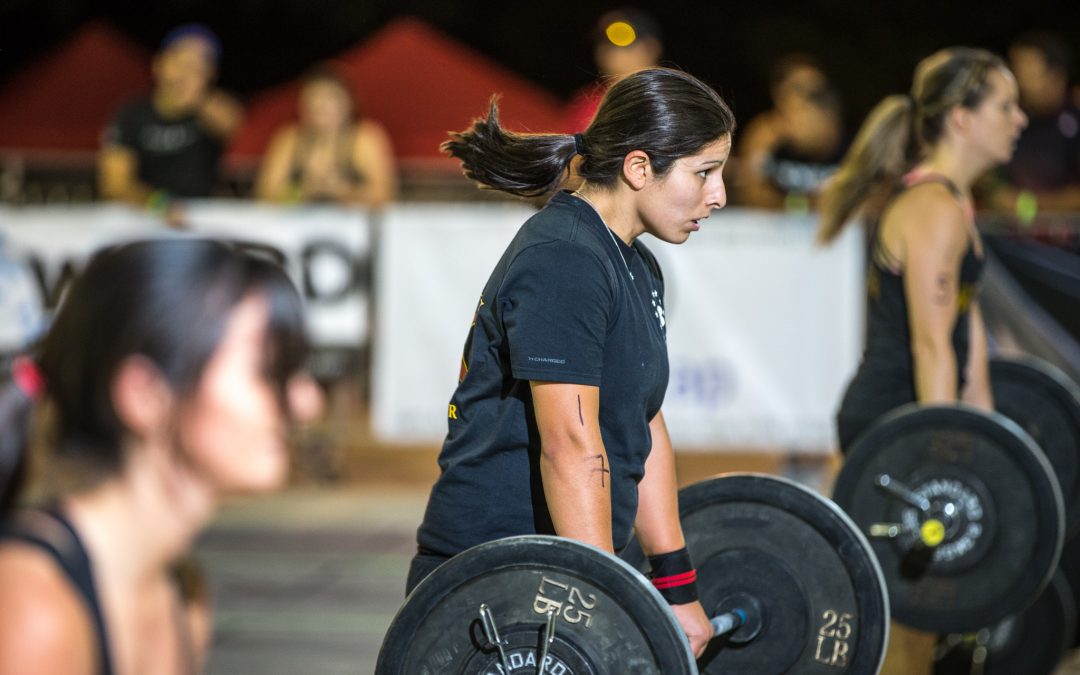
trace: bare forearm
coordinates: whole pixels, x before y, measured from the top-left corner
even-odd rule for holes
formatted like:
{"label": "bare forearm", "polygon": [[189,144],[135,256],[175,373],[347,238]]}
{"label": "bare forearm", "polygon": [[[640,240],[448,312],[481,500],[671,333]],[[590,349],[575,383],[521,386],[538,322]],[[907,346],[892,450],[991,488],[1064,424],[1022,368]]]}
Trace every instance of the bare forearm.
{"label": "bare forearm", "polygon": [[639,507],[635,522],[636,535],[643,550],[647,555],[663,554],[683,548],[685,543],[678,512],[677,479],[675,469],[674,453],[662,414],[658,414],[650,424],[653,446],[646,461],[645,474],[639,486]]}
{"label": "bare forearm", "polygon": [[235,132],[243,119],[243,108],[237,101],[230,96],[220,91],[211,91],[206,96],[198,108],[198,117],[204,128],[217,138],[228,140]]}
{"label": "bare forearm", "polygon": [[986,410],[994,410],[993,397],[988,375],[984,375],[981,377],[972,377],[969,373],[969,378],[965,384],[961,397],[961,400],[965,403]]}
{"label": "bare forearm", "polygon": [[993,399],[989,372],[988,355],[988,346],[985,328],[979,305],[974,303],[971,310],[970,319],[970,343],[967,367],[965,372],[966,380],[961,398],[964,402],[986,410],[993,410]]}
{"label": "bare forearm", "polygon": [[126,202],[140,207],[145,206],[155,188],[138,179],[138,159],[133,151],[124,146],[111,145],[104,148],[98,158],[98,186],[101,197],[106,200]]}
{"label": "bare forearm", "polygon": [[603,446],[584,442],[565,441],[544,445],[540,458],[540,468],[548,509],[557,534],[591,544],[609,552],[614,552],[611,526],[610,469]]}
{"label": "bare forearm", "polygon": [[943,403],[955,403],[957,398],[956,358],[951,346],[941,345],[926,344],[917,346],[913,350],[913,356],[916,394],[918,402],[926,404]]}

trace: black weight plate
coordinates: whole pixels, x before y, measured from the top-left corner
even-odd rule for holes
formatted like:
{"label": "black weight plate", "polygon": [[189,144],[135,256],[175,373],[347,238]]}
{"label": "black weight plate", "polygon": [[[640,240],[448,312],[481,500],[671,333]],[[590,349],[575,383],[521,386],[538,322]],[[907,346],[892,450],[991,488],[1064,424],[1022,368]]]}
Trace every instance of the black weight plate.
{"label": "black weight plate", "polygon": [[[966,406],[929,406],[908,405],[886,416],[857,439],[837,479],[833,497],[866,533],[877,523],[901,523],[909,532],[892,539],[872,538],[872,546],[884,571],[894,618],[916,628],[939,633],[962,633],[979,629],[1023,610],[1049,582],[1061,551],[1064,532],[1064,514],[1060,489],[1045,456],[1018,425],[998,413],[988,413]],[[917,550],[917,531],[924,518],[917,509],[885,492],[874,481],[885,474],[932,503],[931,514],[945,523],[945,539],[935,548]]]}
{"label": "black weight plate", "polygon": [[939,675],[970,675],[978,639],[985,645],[986,653],[981,672],[985,675],[1051,675],[1071,644],[1077,623],[1077,612],[1072,590],[1062,573],[1058,571],[1036,601],[1022,613],[1007,618],[978,635],[947,635],[939,645],[934,674]]}
{"label": "black weight plate", "polygon": [[[1059,568],[1072,590],[1075,605],[1080,612],[1080,536],[1074,536],[1066,541],[1059,564]],[[1070,647],[1080,647],[1080,624],[1074,631],[1070,643]]]}
{"label": "black weight plate", "polygon": [[[698,572],[698,583],[704,610],[711,616],[730,609],[740,595],[751,595],[762,607],[761,631],[750,641],[739,642],[739,632],[713,640],[698,663],[702,673],[874,673],[879,669],[887,641],[889,609],[882,574],[868,544],[852,521],[834,503],[787,479],[757,474],[729,474],[688,486],[679,492],[680,515],[687,545]],[[635,542],[627,553],[642,569],[645,563]]]}
{"label": "black weight plate", "polygon": [[376,667],[377,675],[455,674],[481,675],[502,673],[500,655],[485,639],[479,612],[481,604],[488,604],[506,649],[511,675],[534,675],[548,609],[557,611],[555,642],[551,645],[543,672],[547,675],[693,674],[696,668],[684,634],[662,597],[642,575],[620,560],[586,544],[558,537],[520,536],[485,543],[457,555],[430,574],[411,593],[387,630]]}
{"label": "black weight plate", "polygon": [[1080,531],[1080,387],[1055,366],[1033,357],[995,358],[990,361],[990,375],[995,407],[998,411],[1019,424],[1043,451],[1054,470],[1062,490],[1066,513],[1066,535],[1071,536]]}

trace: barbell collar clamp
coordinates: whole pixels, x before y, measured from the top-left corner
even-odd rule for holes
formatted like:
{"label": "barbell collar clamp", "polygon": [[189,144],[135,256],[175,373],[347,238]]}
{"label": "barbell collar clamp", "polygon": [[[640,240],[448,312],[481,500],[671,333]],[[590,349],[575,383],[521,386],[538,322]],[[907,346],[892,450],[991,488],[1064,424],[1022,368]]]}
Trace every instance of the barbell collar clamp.
{"label": "barbell collar clamp", "polygon": [[913,507],[924,513],[928,512],[931,506],[930,502],[927,498],[917,494],[905,485],[891,477],[889,474],[879,474],[875,479],[875,486],[892,496]]}
{"label": "barbell collar clamp", "polygon": [[490,608],[486,603],[482,603],[479,608],[479,612],[486,639],[489,643],[497,648],[501,663],[506,673],[511,672],[510,664],[505,651],[505,644],[499,635],[495,620]]}
{"label": "barbell collar clamp", "polygon": [[554,609],[549,609],[546,615],[546,620],[545,629],[540,656],[537,661],[537,675],[543,675],[544,670],[550,646],[554,642],[555,636],[555,626],[557,618]]}

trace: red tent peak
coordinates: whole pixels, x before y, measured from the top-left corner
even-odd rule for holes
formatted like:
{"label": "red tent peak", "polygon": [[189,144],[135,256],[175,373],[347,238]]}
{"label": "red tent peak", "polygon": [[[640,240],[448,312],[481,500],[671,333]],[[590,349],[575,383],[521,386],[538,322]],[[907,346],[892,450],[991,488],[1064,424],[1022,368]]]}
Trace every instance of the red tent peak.
{"label": "red tent peak", "polygon": [[150,64],[151,56],[146,50],[105,22],[93,21],[86,24],[69,39],[18,73],[0,88],[0,147],[26,149],[92,150],[97,149],[101,132],[120,104],[151,87]]}
{"label": "red tent peak", "polygon": [[[450,130],[463,129],[475,117],[484,113],[492,94],[499,94],[503,120],[508,128],[533,131],[558,131],[561,123],[561,109],[558,100],[546,91],[418,19],[407,17],[391,22],[362,43],[343,52],[332,61],[353,87],[365,115],[378,121],[388,128],[397,156],[408,158],[442,157],[438,147]],[[245,126],[232,148],[235,154],[254,155],[262,152],[275,128],[295,119],[298,80],[269,91],[251,101]]]}

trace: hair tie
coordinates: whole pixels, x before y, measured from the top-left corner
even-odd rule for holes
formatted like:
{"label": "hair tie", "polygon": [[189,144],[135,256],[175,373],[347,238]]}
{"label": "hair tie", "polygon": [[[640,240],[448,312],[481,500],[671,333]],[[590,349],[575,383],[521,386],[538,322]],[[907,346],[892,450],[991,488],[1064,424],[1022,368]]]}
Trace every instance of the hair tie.
{"label": "hair tie", "polygon": [[585,155],[586,153],[585,143],[583,135],[580,133],[573,134],[575,150],[576,154],[581,155]]}
{"label": "hair tie", "polygon": [[11,367],[12,378],[17,387],[29,398],[35,401],[40,400],[44,394],[46,383],[44,376],[33,360],[25,356],[17,356],[12,360]]}

